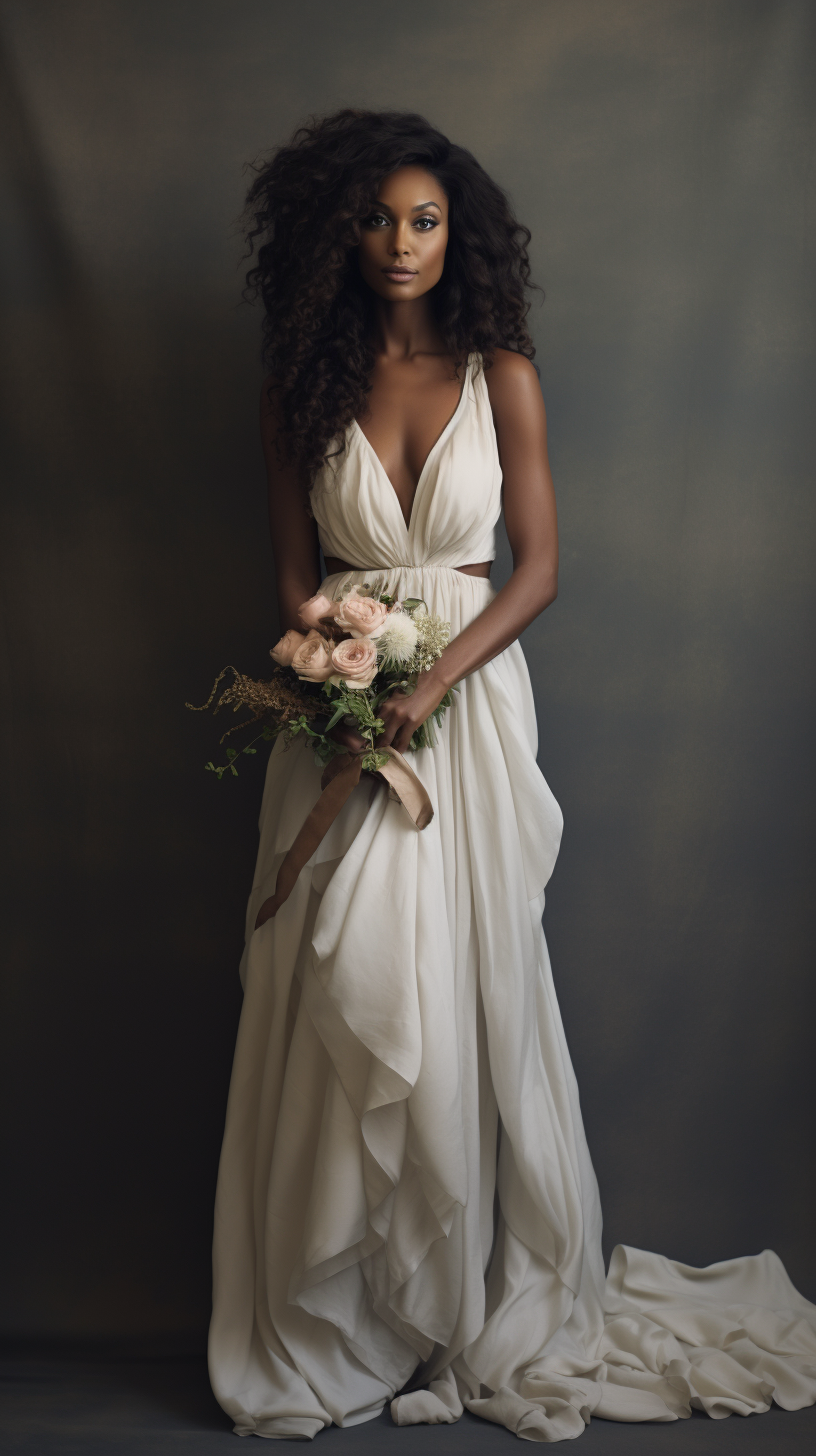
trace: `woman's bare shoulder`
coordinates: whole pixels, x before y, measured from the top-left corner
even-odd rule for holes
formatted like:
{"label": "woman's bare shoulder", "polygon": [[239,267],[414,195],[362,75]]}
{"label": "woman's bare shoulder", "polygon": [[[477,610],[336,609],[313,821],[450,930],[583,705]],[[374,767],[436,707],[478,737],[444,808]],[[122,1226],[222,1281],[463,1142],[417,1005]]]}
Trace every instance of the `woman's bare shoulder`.
{"label": "woman's bare shoulder", "polygon": [[503,348],[496,348],[492,363],[485,369],[485,378],[491,405],[494,415],[513,414],[533,408],[538,412],[544,410],[538,374],[531,361],[525,355]]}

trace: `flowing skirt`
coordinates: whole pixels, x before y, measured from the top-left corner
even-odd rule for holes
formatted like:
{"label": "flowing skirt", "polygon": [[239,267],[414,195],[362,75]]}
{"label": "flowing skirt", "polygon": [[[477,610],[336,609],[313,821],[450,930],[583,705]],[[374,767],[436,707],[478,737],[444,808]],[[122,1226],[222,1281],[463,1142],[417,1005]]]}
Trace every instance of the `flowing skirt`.
{"label": "flowing skirt", "polygon": [[[260,820],[261,839],[241,970],[244,992],[217,1189],[209,1363],[214,1393],[242,1436],[311,1437],[332,1422],[344,1427],[375,1417],[389,1400],[397,1423],[456,1421],[464,1406],[530,1440],[556,1440],[578,1436],[591,1415],[620,1420],[673,1420],[697,1407],[716,1417],[816,1402],[816,1307],[799,1296],[771,1251],[698,1270],[623,1245],[614,1249],[607,1278],[602,1260],[600,1203],[541,927],[545,888],[558,854],[562,815],[536,764],[537,733],[530,681],[518,642],[462,682],[435,746],[410,758],[436,806],[435,820],[420,834],[378,780],[361,781],[275,918],[253,931],[258,906],[272,893],[280,861],[320,792],[320,772],[307,745],[275,746],[270,758]],[[489,582],[442,566],[328,577],[322,589],[335,596],[346,581],[381,580],[402,596],[418,596],[459,633],[495,595]]]}

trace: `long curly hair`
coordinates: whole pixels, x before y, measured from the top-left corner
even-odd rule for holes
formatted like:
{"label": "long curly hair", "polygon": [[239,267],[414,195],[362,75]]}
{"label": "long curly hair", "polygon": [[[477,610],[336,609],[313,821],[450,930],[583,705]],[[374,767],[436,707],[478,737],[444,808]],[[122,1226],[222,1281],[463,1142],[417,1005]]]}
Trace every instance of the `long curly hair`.
{"label": "long curly hair", "polygon": [[421,165],[437,179],[449,201],[449,236],[443,273],[431,296],[444,345],[458,365],[473,351],[481,354],[488,368],[498,346],[534,358],[534,348],[526,324],[531,284],[527,249],[531,233],[515,219],[507,196],[466,149],[454,144],[417,113],[344,109],[323,118],[313,118],[268,157],[250,165],[257,174],[247,194],[243,223],[251,265],[246,276],[245,298],[261,300],[264,309],[262,358],[275,384],[286,455],[311,483],[326,459],[342,450],[347,425],[364,414],[375,359],[373,343],[374,295],[360,276],[355,251],[382,178],[404,165]]}

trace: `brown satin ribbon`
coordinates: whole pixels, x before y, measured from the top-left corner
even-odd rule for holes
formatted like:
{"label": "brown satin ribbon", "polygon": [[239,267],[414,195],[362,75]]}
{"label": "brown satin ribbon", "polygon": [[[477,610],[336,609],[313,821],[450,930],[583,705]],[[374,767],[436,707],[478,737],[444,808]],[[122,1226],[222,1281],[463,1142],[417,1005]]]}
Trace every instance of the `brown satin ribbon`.
{"label": "brown satin ribbon", "polygon": [[392,747],[385,747],[377,751],[388,754],[389,762],[377,771],[389,783],[389,797],[402,803],[418,830],[425,829],[435,815],[429,795],[421,782],[402,755]]}
{"label": "brown satin ribbon", "polygon": [[[321,781],[323,791],[302,826],[279,868],[274,894],[262,904],[255,922],[255,929],[274,916],[289,896],[301,871],[324,837],[360,779],[362,755],[346,753],[333,758],[324,770]],[[389,761],[376,772],[389,784],[389,797],[401,802],[418,831],[424,829],[432,820],[434,812],[428,793],[403,756],[390,746],[377,750],[387,755]]]}

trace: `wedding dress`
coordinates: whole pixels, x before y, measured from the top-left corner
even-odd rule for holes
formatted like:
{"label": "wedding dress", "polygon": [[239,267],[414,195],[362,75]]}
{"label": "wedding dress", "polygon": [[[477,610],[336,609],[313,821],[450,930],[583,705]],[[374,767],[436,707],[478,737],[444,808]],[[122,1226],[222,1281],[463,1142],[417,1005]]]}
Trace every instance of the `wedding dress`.
{"label": "wedding dress", "polygon": [[[518,642],[462,682],[435,746],[410,757],[437,811],[422,833],[375,778],[361,781],[275,918],[252,930],[260,904],[273,892],[279,862],[320,793],[320,772],[305,743],[271,753],[260,820],[260,848],[241,971],[245,994],[231,1085],[216,1202],[210,1370],[214,1393],[242,1436],[310,1437],[333,1422],[345,1427],[375,1417],[389,1400],[397,1423],[453,1421],[465,1406],[528,1439],[552,1441],[577,1436],[591,1415],[626,1421],[669,1421],[700,1407],[714,1417],[816,1402],[816,1308],[798,1294],[772,1251],[697,1270],[623,1245],[615,1249],[606,1278],[601,1254],[601,1210],[541,925],[544,894],[559,848],[563,817],[536,764],[537,732],[530,681]],[[382,582],[401,596],[419,597],[459,633],[495,596],[489,580],[457,572],[456,565],[493,559],[502,478],[484,373],[472,355],[457,409],[423,466],[408,527],[388,477],[359,425],[351,425],[338,467],[324,467],[311,496],[323,551],[360,568],[326,578],[320,590],[335,598],[349,582]]]}

